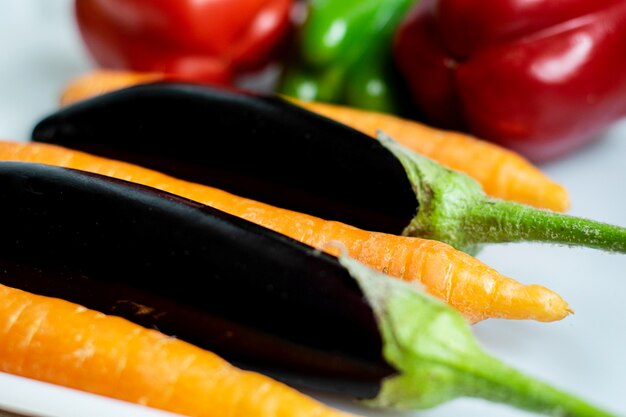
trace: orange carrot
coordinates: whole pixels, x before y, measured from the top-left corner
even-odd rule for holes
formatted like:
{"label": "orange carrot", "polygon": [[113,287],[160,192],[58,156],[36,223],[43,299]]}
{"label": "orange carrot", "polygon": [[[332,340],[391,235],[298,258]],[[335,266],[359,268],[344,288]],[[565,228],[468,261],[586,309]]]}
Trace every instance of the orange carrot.
{"label": "orange carrot", "polygon": [[129,86],[161,80],[164,76],[159,73],[152,73],[130,72],[107,70],[100,70],[86,75],[75,80],[66,88],[63,91],[60,98],[60,104],[66,105],[88,97],[102,94]]}
{"label": "orange carrot", "polygon": [[[459,132],[441,130],[413,121],[386,114],[319,102],[307,102],[286,97],[295,104],[373,136],[380,129],[405,146],[438,162],[449,167],[466,173],[480,182],[485,192],[493,197],[516,201],[537,207],[560,211],[565,211],[569,206],[569,198],[566,190],[560,185],[552,181],[536,167],[520,155],[497,145]],[[99,70],[87,74],[70,82],[65,88],[61,98],[61,105],[67,105],[82,99],[136,84],[168,78],[160,74],[105,71]]]}
{"label": "orange carrot", "polygon": [[552,321],[562,319],[571,311],[563,299],[553,292],[541,286],[535,285],[526,286],[499,273],[478,260],[446,244],[431,240],[365,231],[342,223],[323,220],[315,217],[279,208],[244,198],[210,187],[180,180],[137,166],[55,146],[37,143],[0,142],[0,160],[7,160],[42,163],[84,170],[147,185],[200,202],[256,223],[314,247],[336,254],[337,249],[329,244],[339,242],[346,250],[348,255],[375,269],[407,281],[421,282],[431,294],[445,301],[460,311],[473,323],[487,318],[530,319],[541,321]]}
{"label": "orange carrot", "polygon": [[0,284],[0,371],[194,417],[348,417],[349,414],[335,410],[281,383],[260,374],[241,370],[232,366],[217,355],[156,331],[147,329],[118,317],[106,315],[60,299],[40,296],[5,286]]}

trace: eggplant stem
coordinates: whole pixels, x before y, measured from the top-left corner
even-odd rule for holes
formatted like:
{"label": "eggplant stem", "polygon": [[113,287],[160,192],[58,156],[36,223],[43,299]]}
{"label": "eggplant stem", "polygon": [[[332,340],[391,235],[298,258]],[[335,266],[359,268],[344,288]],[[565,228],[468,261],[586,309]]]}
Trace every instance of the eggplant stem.
{"label": "eggplant stem", "polygon": [[544,242],[572,246],[583,246],[613,252],[626,253],[626,228],[583,218],[565,215],[551,211],[532,208],[524,205],[502,200],[486,199],[477,204],[466,215],[465,231],[477,243],[494,243],[528,241]]}
{"label": "eggplant stem", "polygon": [[382,380],[381,389],[376,397],[361,401],[366,405],[381,408],[404,409],[427,409],[459,397],[475,397],[554,417],[615,417],[614,415],[544,382],[524,374],[485,352],[473,335],[470,326],[459,312],[410,284],[389,277],[373,270],[348,257],[342,256],[340,262],[356,280],[373,310],[383,339],[383,356],[398,372]]}
{"label": "eggplant stem", "polygon": [[442,241],[471,254],[475,254],[483,243],[494,243],[531,241],[588,247],[613,252],[626,253],[626,228],[540,209],[518,203],[492,198],[486,195],[478,182],[464,174],[445,167],[396,143],[391,137],[379,132],[378,136],[383,145],[395,155],[403,166],[414,189],[419,207],[417,214],[402,234]]}
{"label": "eggplant stem", "polygon": [[[429,303],[418,299],[417,293],[403,292],[397,283],[374,281],[377,286],[384,287],[384,291],[371,292],[367,285],[362,285],[366,294],[385,294],[385,297],[371,298],[385,341],[385,357],[402,373],[386,381],[378,397],[369,401],[373,405],[394,405],[400,407],[426,408],[459,396],[477,397],[556,417],[612,417],[613,415],[556,388],[513,369],[485,353],[478,345],[461,319],[434,304],[424,308]],[[486,196],[479,184],[467,176],[449,169],[398,144],[391,138],[379,131],[379,139],[402,163],[413,186],[419,206],[419,211],[404,233],[444,241],[462,250],[474,252],[484,243],[523,241],[537,241],[589,247],[616,252],[626,252],[626,228],[539,209]],[[406,322],[406,316],[413,318],[411,324]],[[434,385],[425,387],[424,380]]]}
{"label": "eggplant stem", "polygon": [[616,416],[566,392],[560,390],[551,385],[524,374],[514,369],[492,357],[484,355],[485,362],[475,359],[471,364],[480,366],[480,370],[475,367],[474,377],[466,395],[468,396],[486,399],[495,402],[504,403],[517,408],[556,417],[616,417]]}

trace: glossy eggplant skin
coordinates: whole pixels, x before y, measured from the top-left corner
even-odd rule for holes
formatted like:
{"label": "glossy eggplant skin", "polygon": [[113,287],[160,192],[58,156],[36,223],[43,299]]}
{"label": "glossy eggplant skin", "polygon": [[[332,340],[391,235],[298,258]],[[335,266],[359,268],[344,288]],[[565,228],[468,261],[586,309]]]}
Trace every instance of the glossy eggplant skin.
{"label": "glossy eggplant skin", "polygon": [[270,96],[237,90],[174,82],[160,82],[131,87],[86,100],[60,110],[40,121],[32,131],[32,140],[64,146],[104,156],[136,163],[177,177],[223,189],[238,195],[330,220],[337,220],[368,230],[400,234],[417,213],[418,203],[403,167],[397,159],[377,141],[353,129],[299,107],[277,96]]}
{"label": "glossy eggplant skin", "polygon": [[296,387],[317,389],[366,398],[375,397],[382,379],[395,371],[382,359],[382,341],[372,310],[355,281],[335,258],[263,227],[189,200],[140,185],[71,169],[29,163],[0,162],[0,283],[38,294],[62,298],[108,314],[118,315],[213,351],[241,367],[263,372]]}

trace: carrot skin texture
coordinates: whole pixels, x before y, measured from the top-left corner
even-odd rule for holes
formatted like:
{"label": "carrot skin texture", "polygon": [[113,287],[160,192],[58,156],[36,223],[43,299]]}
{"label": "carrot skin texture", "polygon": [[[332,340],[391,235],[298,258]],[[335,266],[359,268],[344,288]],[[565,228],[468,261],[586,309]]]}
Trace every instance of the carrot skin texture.
{"label": "carrot skin texture", "polygon": [[[56,144],[100,155],[133,162],[183,179],[206,184],[249,198],[330,220],[337,220],[367,230],[399,234],[405,229],[418,211],[417,198],[401,164],[381,143],[358,131],[292,104],[281,98],[227,89],[173,82],[144,84],[102,95],[65,108],[39,122],[31,135],[34,141]],[[171,146],[173,138],[177,143],[176,147]]]}
{"label": "carrot skin texture", "polygon": [[347,417],[348,414],[331,409],[282,384],[262,375],[237,369],[213,353],[155,331],[144,328],[119,317],[109,316],[60,299],[36,295],[0,284],[0,371],[9,373],[194,417],[265,417],[272,416],[301,417],[313,415]]}
{"label": "carrot skin texture", "polygon": [[[464,172],[479,181],[487,194],[497,198],[515,201],[539,208],[544,208],[559,212],[565,212],[570,205],[568,192],[563,186],[553,181],[530,162],[517,153],[489,142],[458,132],[441,130],[413,121],[390,115],[322,102],[310,102],[284,97],[300,106],[375,137],[377,130],[383,130],[407,147],[449,167]],[[96,70],[71,81],[65,88],[60,99],[60,105],[66,106],[91,97],[138,84],[161,80],[174,81],[165,74]]]}
{"label": "carrot skin texture", "polygon": [[382,358],[382,341],[372,310],[355,281],[336,258],[250,222],[171,194],[135,184],[69,169],[29,163],[1,162],[0,167],[0,198],[5,203],[0,208],[0,278],[2,284],[38,294],[61,298],[107,314],[115,314],[147,327],[155,327],[163,332],[212,351],[244,369],[254,369],[296,386],[334,391],[367,398],[376,396],[382,379],[395,371]]}
{"label": "carrot skin texture", "polygon": [[0,160],[8,160],[49,164],[88,171],[150,186],[208,205],[261,225],[317,248],[336,254],[338,249],[331,242],[338,242],[344,247],[348,255],[373,268],[404,280],[423,284],[427,291],[450,304],[463,313],[470,322],[477,322],[488,318],[531,319],[542,321],[552,321],[562,319],[571,311],[563,299],[546,288],[536,285],[525,286],[498,273],[476,259],[445,244],[430,240],[398,236],[365,231],[340,223],[327,221],[304,214],[273,207],[262,203],[238,197],[217,189],[180,180],[137,166],[51,145],[36,143],[23,143],[0,141]]}

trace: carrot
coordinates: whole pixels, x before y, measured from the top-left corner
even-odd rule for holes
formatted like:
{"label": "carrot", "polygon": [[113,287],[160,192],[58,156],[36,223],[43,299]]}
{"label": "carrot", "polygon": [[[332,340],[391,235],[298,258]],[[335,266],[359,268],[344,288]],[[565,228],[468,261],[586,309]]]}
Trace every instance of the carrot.
{"label": "carrot", "polygon": [[152,73],[130,72],[107,70],[98,70],[92,74],[88,74],[75,80],[66,88],[63,91],[60,98],[60,104],[66,105],[83,99],[90,96],[99,95],[114,90],[137,84],[155,81],[162,79],[164,75],[157,73]]}
{"label": "carrot", "polygon": [[365,231],[342,223],[329,221],[247,199],[210,187],[180,180],[137,166],[51,145],[36,143],[5,142],[0,142],[0,160],[6,160],[41,163],[83,170],[143,184],[191,199],[248,220],[330,253],[337,254],[337,248],[331,242],[338,242],[345,247],[348,255],[373,268],[406,281],[421,282],[432,295],[447,302],[465,315],[470,322],[477,322],[487,318],[530,319],[541,321],[552,321],[562,319],[571,312],[566,302],[556,294],[542,286],[534,285],[526,286],[497,272],[477,259],[443,243],[431,240]]}
{"label": "carrot", "polygon": [[260,417],[349,416],[349,414],[332,409],[281,383],[257,373],[240,370],[213,353],[153,330],[147,329],[116,316],[109,316],[60,299],[36,295],[0,284],[0,371],[190,416],[205,417]]}
{"label": "carrot", "polygon": [[[569,198],[565,188],[551,180],[536,167],[520,155],[497,145],[459,132],[436,129],[420,123],[391,115],[337,105],[315,102],[308,102],[286,97],[294,103],[309,110],[340,122],[369,135],[376,136],[377,130],[383,130],[401,144],[442,164],[465,173],[476,179],[482,186],[485,192],[491,196],[561,212],[565,211],[569,206]],[[168,78],[155,73],[140,73],[97,70],[74,80],[66,86],[60,100],[62,105],[68,105],[77,101],[125,87]]]}

